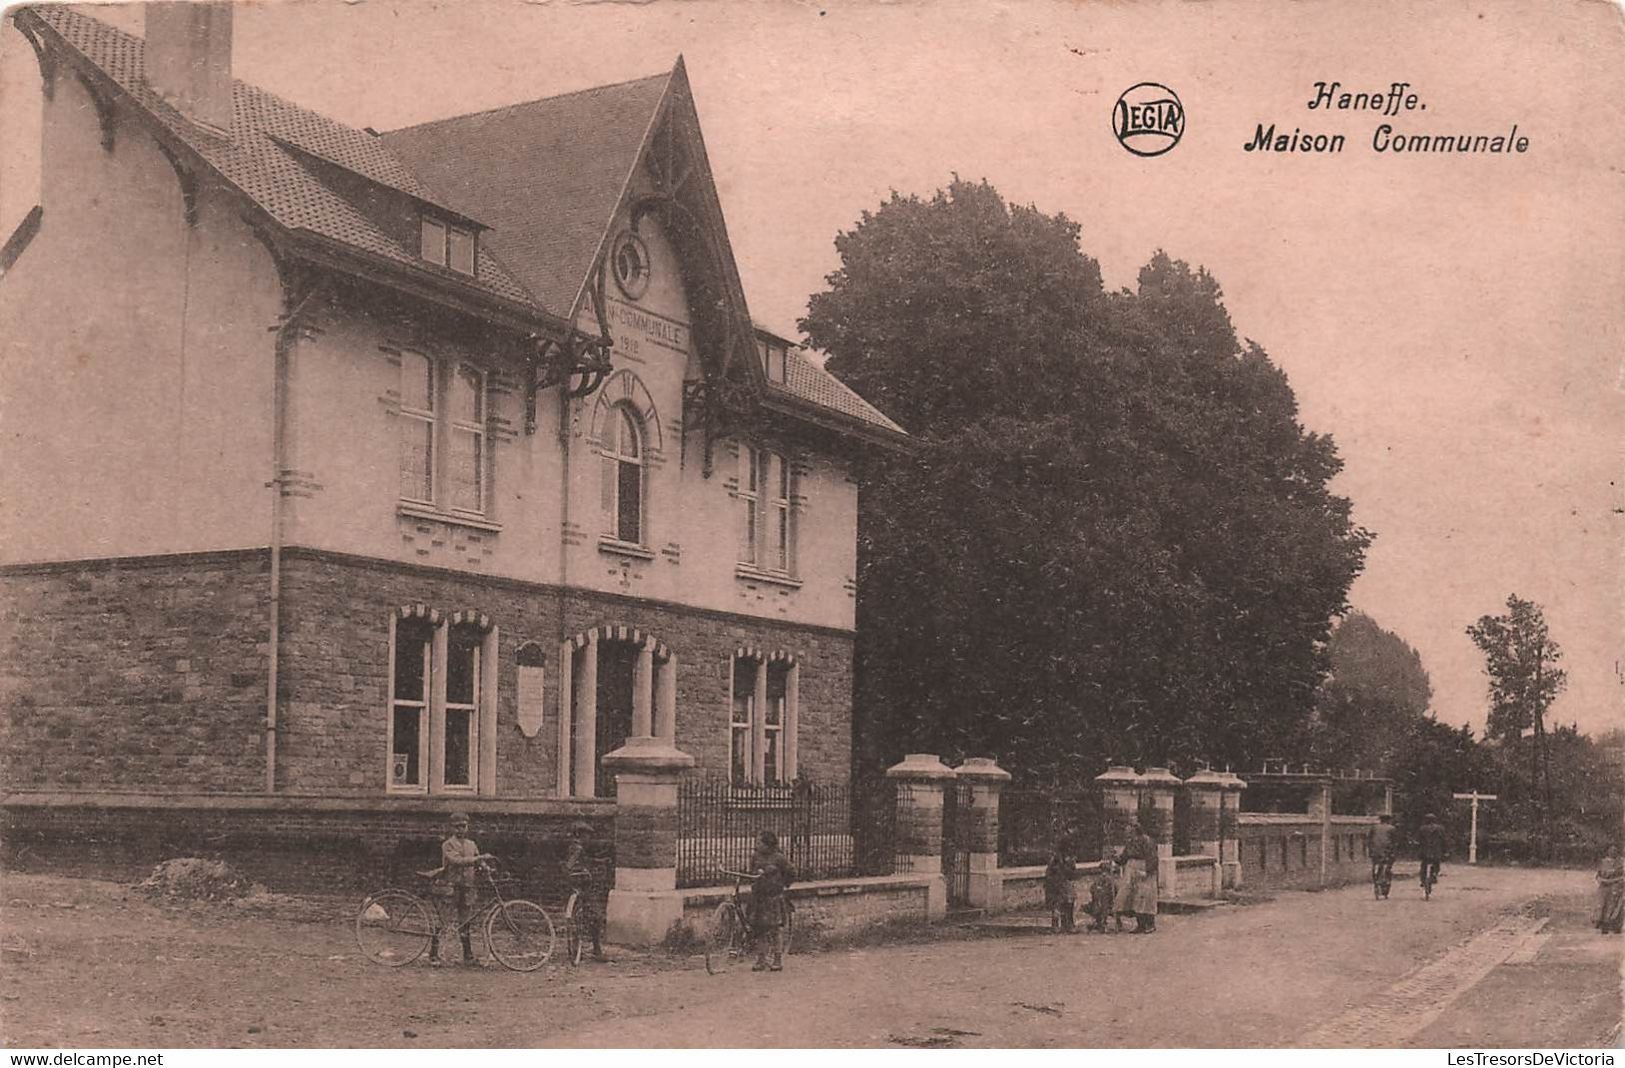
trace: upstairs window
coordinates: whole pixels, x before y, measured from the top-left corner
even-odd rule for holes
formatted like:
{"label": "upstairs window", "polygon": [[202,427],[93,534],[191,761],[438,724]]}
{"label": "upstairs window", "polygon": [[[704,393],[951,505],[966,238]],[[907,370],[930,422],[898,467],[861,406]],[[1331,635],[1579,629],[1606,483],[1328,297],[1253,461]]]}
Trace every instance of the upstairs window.
{"label": "upstairs window", "polygon": [[450,225],[429,217],[423,217],[421,224],[420,255],[427,261],[467,275],[475,275],[476,245],[476,233],[472,230]]}
{"label": "upstairs window", "polygon": [[484,515],[488,505],[487,378],[485,371],[466,362],[436,360],[416,351],[401,352],[400,407],[401,424],[400,495],[403,501],[442,509]]}
{"label": "upstairs window", "polygon": [[742,445],[739,450],[740,462],[737,496],[740,503],[740,533],[739,564],[787,575],[795,571],[793,490],[795,480],[792,466],[784,455],[778,452]]}
{"label": "upstairs window", "polygon": [[630,405],[618,404],[612,410],[603,432],[604,438],[601,448],[602,464],[602,503],[605,514],[605,533],[615,541],[641,546],[643,539],[642,520],[645,452],[641,422]]}

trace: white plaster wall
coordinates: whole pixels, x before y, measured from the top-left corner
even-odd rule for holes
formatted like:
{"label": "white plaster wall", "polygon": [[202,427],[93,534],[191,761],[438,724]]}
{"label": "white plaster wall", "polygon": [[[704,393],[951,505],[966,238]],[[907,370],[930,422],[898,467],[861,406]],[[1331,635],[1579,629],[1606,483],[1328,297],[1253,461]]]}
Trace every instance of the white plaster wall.
{"label": "white plaster wall", "polygon": [[281,310],[279,288],[269,255],[237,217],[235,203],[216,190],[203,190],[197,227],[186,226],[177,178],[149,135],[133,120],[120,120],[112,154],[103,151],[95,109],[82,84],[59,71],[54,99],[44,103],[42,123],[42,228],[0,285],[0,561],[13,562],[137,555],[266,545],[269,531],[270,414],[273,338],[267,331]]}

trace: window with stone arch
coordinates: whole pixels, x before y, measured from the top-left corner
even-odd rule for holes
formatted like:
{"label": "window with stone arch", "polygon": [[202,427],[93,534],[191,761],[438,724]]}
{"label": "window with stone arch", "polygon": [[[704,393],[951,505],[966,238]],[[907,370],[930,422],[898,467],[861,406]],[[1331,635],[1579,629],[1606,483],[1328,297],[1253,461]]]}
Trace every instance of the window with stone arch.
{"label": "window with stone arch", "polygon": [[602,458],[602,502],[605,514],[605,534],[616,541],[633,545],[642,545],[644,541],[644,519],[647,448],[643,421],[631,404],[619,403],[611,406],[602,431],[600,451]]}
{"label": "window with stone arch", "polygon": [[795,658],[782,650],[771,654],[752,648],[739,648],[731,658],[728,739],[728,780],[735,787],[775,787],[789,784],[799,777],[799,666]]}
{"label": "window with stone arch", "polygon": [[475,612],[443,613],[420,604],[402,607],[391,615],[389,635],[390,697],[387,724],[387,790],[396,793],[449,793],[490,794],[495,792],[496,693],[498,633],[487,617]]}

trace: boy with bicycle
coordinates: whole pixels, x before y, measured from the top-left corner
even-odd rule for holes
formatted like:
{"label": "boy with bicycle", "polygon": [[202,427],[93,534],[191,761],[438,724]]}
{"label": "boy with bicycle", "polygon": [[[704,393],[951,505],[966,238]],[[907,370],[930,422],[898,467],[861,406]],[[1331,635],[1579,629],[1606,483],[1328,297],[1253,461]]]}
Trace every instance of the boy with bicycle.
{"label": "boy with bicycle", "polygon": [[606,958],[601,945],[602,930],[601,913],[598,904],[596,880],[592,859],[587,848],[592,828],[586,822],[577,822],[571,826],[571,839],[562,865],[569,890],[576,894],[579,920],[585,930],[590,932],[594,960],[603,962]]}
{"label": "boy with bicycle", "polygon": [[[466,813],[456,812],[450,816],[451,834],[442,843],[442,866],[435,873],[437,900],[450,905],[449,910],[442,903],[441,912],[454,911],[463,950],[463,963],[475,964],[469,927],[476,892],[476,868],[479,863],[495,859],[491,855],[481,853],[473,840],[466,837],[470,819]],[[440,954],[440,933],[437,929],[433,935],[430,947],[430,965],[443,964]]]}
{"label": "boy with bicycle", "polygon": [[762,831],[752,861],[752,867],[755,873],[751,897],[751,924],[754,932],[758,955],[752,971],[781,971],[783,954],[782,935],[789,906],[787,893],[792,877],[792,869],[787,859],[780,850],[776,834],[771,831]]}

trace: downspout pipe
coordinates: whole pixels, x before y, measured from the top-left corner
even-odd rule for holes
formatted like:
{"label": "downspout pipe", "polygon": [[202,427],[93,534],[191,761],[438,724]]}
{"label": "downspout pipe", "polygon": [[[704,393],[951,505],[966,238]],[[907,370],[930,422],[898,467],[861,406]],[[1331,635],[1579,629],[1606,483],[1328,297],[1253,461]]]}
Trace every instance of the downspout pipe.
{"label": "downspout pipe", "polygon": [[313,284],[272,329],[275,333],[272,402],[272,471],[269,485],[272,490],[268,627],[268,650],[265,725],[266,760],[265,771],[265,793],[276,793],[279,686],[279,650],[284,483],[290,355],[303,314],[324,287],[321,279]]}

